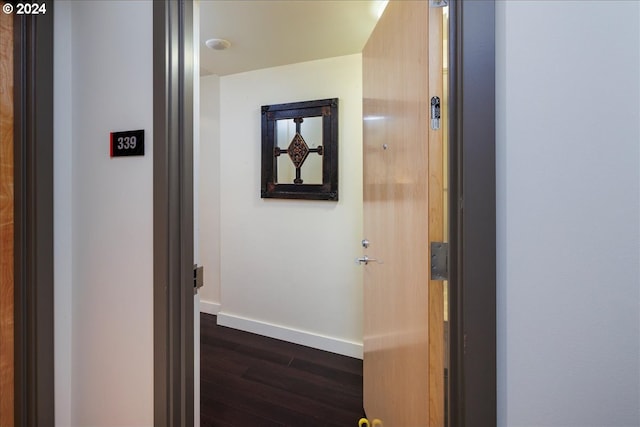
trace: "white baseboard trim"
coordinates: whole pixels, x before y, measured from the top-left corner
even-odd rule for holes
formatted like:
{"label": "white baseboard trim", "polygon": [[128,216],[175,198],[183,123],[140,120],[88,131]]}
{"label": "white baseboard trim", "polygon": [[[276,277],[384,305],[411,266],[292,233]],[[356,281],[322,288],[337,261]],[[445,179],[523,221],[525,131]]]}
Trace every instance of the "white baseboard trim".
{"label": "white baseboard trim", "polygon": [[200,312],[213,315],[217,315],[220,311],[221,307],[221,304],[202,300],[200,302]]}
{"label": "white baseboard trim", "polygon": [[363,348],[362,343],[354,342],[316,334],[309,332],[286,327],[243,317],[222,312],[218,312],[217,317],[217,323],[220,325],[290,342],[347,356],[362,359],[363,355]]}

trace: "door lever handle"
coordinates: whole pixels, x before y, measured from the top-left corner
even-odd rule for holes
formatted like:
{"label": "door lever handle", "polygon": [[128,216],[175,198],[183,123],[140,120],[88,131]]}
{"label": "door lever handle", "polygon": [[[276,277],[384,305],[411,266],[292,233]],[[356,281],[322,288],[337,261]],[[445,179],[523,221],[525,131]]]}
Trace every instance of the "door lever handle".
{"label": "door lever handle", "polygon": [[383,262],[374,258],[371,258],[366,255],[363,255],[365,256],[356,259],[356,263],[358,264],[362,264],[367,265],[371,262],[374,262],[379,264],[383,264]]}

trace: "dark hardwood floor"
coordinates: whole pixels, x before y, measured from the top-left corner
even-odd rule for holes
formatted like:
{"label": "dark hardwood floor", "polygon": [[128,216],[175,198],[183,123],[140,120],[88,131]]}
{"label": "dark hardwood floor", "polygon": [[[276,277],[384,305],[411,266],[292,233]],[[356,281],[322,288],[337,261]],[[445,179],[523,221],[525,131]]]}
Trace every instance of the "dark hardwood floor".
{"label": "dark hardwood floor", "polygon": [[362,405],[362,360],[335,354],[216,325],[216,316],[201,313],[201,427],[226,426],[244,427],[265,426],[332,426],[349,427],[358,425],[358,420],[364,416]]}

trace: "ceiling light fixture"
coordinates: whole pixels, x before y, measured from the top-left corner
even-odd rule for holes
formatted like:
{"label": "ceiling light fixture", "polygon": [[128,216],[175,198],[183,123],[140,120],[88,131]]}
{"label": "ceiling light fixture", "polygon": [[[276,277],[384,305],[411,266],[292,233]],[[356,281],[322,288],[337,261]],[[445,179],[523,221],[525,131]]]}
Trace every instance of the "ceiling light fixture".
{"label": "ceiling light fixture", "polygon": [[206,40],[205,44],[208,48],[216,50],[225,50],[231,46],[231,43],[227,40],[225,39],[214,38]]}

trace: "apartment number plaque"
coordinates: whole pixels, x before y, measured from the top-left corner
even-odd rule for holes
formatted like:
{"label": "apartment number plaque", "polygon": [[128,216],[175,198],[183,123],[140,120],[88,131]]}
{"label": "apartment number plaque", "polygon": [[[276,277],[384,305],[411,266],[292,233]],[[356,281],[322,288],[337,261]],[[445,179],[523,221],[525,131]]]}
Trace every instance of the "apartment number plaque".
{"label": "apartment number plaque", "polygon": [[144,130],[135,130],[131,131],[110,132],[110,157],[136,156],[144,156]]}

